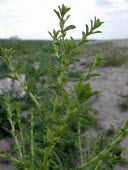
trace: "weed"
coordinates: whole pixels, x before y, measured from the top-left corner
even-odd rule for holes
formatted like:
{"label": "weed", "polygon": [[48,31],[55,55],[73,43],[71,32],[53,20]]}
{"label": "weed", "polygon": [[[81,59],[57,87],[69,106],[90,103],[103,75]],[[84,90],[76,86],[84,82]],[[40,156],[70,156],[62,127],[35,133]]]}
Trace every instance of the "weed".
{"label": "weed", "polygon": [[[61,156],[65,156],[62,151],[58,149],[57,145],[63,146],[63,136],[71,138],[74,136],[67,134],[68,130],[72,131],[73,127],[70,124],[74,125],[73,120],[77,125],[77,136],[74,135],[79,149],[80,160],[74,169],[79,170],[88,169],[90,170],[95,169],[102,169],[104,162],[109,162],[108,166],[112,168],[117,159],[114,149],[116,145],[122,141],[128,134],[128,121],[126,120],[122,126],[116,131],[114,136],[110,139],[106,143],[102,148],[95,150],[88,156],[86,160],[83,151],[81,136],[82,128],[82,124],[83,116],[87,123],[92,119],[87,114],[87,112],[84,106],[87,106],[88,99],[98,93],[92,90],[90,83],[85,83],[85,80],[95,76],[99,76],[100,74],[94,72],[95,68],[104,63],[104,59],[100,55],[96,55],[90,63],[87,71],[80,74],[77,78],[73,87],[66,88],[66,84],[69,80],[68,71],[68,66],[78,60],[77,56],[80,54],[79,47],[88,42],[87,38],[89,35],[102,32],[96,30],[104,23],[95,17],[91,22],[91,26],[86,25],[86,30],[82,34],[82,39],[78,41],[74,41],[72,37],[69,41],[66,37],[67,32],[72,29],[76,29],[74,25],[65,26],[66,22],[70,16],[66,14],[71,10],[66,5],[58,6],[59,9],[54,11],[59,19],[59,23],[60,29],[56,31],[53,28],[53,32],[49,33],[53,39],[53,43],[51,47],[54,53],[55,60],[52,66],[49,67],[56,77],[55,79],[49,87],[48,94],[42,98],[34,94],[31,85],[27,80],[23,81],[18,72],[19,68],[14,59],[14,49],[2,49],[3,54],[2,58],[6,63],[10,69],[11,73],[7,74],[6,76],[20,83],[35,105],[36,106],[31,105],[29,108],[30,114],[27,119],[29,127],[27,129],[20,113],[21,112],[18,102],[14,103],[9,97],[5,97],[5,109],[6,109],[11,128],[10,133],[14,139],[14,148],[17,154],[14,156],[10,153],[0,153],[0,157],[5,157],[13,161],[18,169],[27,170],[69,169],[73,169],[68,163],[68,169],[66,163],[62,163]],[[42,125],[40,137],[36,129],[39,128],[39,121]],[[49,98],[46,102],[44,97]],[[34,72],[32,67],[30,72]],[[70,147],[71,151],[75,149]],[[67,155],[68,159],[71,156]],[[38,76],[40,76],[40,72]]]}

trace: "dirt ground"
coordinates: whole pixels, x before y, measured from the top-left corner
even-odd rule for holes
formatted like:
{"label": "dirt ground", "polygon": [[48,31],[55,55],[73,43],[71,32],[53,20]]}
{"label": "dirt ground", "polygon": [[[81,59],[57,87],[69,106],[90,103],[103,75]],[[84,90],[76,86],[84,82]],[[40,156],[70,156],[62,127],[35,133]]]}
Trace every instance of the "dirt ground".
{"label": "dirt ground", "polygon": [[10,163],[0,163],[0,170],[16,170],[16,168]]}

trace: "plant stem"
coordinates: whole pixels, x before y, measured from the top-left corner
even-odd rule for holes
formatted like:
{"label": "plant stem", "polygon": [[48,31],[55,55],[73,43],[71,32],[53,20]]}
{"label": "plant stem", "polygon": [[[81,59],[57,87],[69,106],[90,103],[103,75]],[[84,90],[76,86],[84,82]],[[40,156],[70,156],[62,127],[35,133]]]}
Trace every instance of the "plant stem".
{"label": "plant stem", "polygon": [[83,170],[84,167],[84,169],[92,164],[98,160],[100,160],[100,156],[101,158],[102,156],[107,154],[108,153],[110,149],[109,150],[105,149],[100,153],[100,154],[93,158],[89,161],[85,163],[78,168],[78,170]]}
{"label": "plant stem", "polygon": [[[120,141],[124,141],[123,140],[128,134],[128,119],[126,119],[122,126],[119,130],[121,130],[122,133],[121,133],[117,136],[113,138],[112,142],[102,151],[97,156],[93,158],[89,161],[85,163],[78,168],[78,170],[83,170],[83,168],[85,168],[89,166],[95,162],[99,160],[100,162],[101,158],[102,158],[110,152],[110,151],[116,144],[122,142]],[[124,135],[124,131],[123,133],[122,129],[125,130],[126,135],[125,133]]]}
{"label": "plant stem", "polygon": [[57,106],[59,102],[57,93],[55,99],[54,103],[53,112],[53,118],[54,120],[57,114],[56,109],[57,111]]}
{"label": "plant stem", "polygon": [[32,162],[33,164],[34,154],[34,137],[33,132],[34,124],[34,120],[33,122],[34,114],[32,110],[31,115],[31,125],[30,129],[31,133],[31,152]]}
{"label": "plant stem", "polygon": [[43,170],[47,170],[48,162],[48,160],[51,149],[50,147],[46,147],[45,150],[44,158],[43,163]]}
{"label": "plant stem", "polygon": [[11,156],[12,157],[6,156],[8,155],[2,154],[0,152],[0,158],[6,158],[7,160],[7,158],[12,161],[19,164],[21,163],[21,161]]}
{"label": "plant stem", "polygon": [[81,124],[80,119],[79,117],[78,126],[78,142],[80,154],[80,159],[82,164],[83,162],[83,156],[82,149],[81,136]]}
{"label": "plant stem", "polygon": [[44,152],[43,165],[43,170],[47,170],[49,156],[52,148],[53,141],[51,137],[51,129],[49,128],[47,128],[46,139],[46,143],[47,147],[46,145]]}
{"label": "plant stem", "polygon": [[100,160],[97,165],[95,169],[96,170],[98,170],[99,169],[102,162],[102,160]]}
{"label": "plant stem", "polygon": [[14,125],[14,122],[12,120],[12,114],[10,110],[8,104],[7,106],[8,108],[7,109],[9,116],[8,120],[9,120],[12,130],[12,135],[14,138],[16,146],[18,150],[18,153],[21,161],[23,158],[23,157],[20,144],[19,143],[17,135],[15,134],[16,132]]}
{"label": "plant stem", "polygon": [[41,106],[40,105],[36,98],[29,89],[29,92],[28,89],[27,85],[24,84],[24,83],[16,72],[14,72],[14,75],[23,87],[25,91],[27,91],[32,100],[36,105],[38,108],[39,110]]}
{"label": "plant stem", "polygon": [[25,149],[24,144],[23,131],[21,119],[19,110],[17,108],[17,112],[18,124],[20,134],[20,138],[21,142],[20,141],[21,145],[21,149],[23,153],[24,157],[25,155]]}

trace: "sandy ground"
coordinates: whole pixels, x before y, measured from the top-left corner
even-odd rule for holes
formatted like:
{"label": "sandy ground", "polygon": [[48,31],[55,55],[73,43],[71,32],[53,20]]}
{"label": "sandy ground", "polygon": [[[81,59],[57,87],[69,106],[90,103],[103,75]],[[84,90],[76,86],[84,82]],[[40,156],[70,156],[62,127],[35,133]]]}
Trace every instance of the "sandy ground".
{"label": "sandy ground", "polygon": [[12,164],[8,163],[0,163],[0,170],[16,170],[16,169]]}

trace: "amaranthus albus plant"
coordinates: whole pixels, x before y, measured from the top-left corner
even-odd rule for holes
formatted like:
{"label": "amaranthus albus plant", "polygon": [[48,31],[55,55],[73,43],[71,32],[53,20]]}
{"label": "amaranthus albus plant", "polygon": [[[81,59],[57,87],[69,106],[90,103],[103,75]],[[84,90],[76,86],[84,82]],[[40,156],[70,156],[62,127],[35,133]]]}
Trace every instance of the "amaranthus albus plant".
{"label": "amaranthus albus plant", "polygon": [[[54,156],[53,152],[54,148],[57,144],[62,138],[63,134],[65,134],[70,123],[76,116],[80,118],[81,112],[81,105],[87,102],[90,97],[97,93],[91,89],[90,83],[86,83],[85,80],[95,76],[99,76],[99,73],[94,72],[95,68],[99,66],[105,62],[103,58],[99,55],[95,56],[90,63],[89,68],[85,72],[80,74],[79,78],[75,79],[74,86],[67,88],[66,84],[70,80],[68,76],[68,69],[69,65],[75,62],[79,61],[78,55],[80,54],[79,47],[88,42],[87,36],[98,33],[102,33],[97,29],[104,23],[95,17],[91,22],[90,26],[86,25],[85,29],[86,30],[82,32],[82,36],[81,40],[75,41],[72,37],[69,39],[66,38],[67,32],[73,29],[75,29],[75,25],[66,25],[66,22],[70,16],[68,13],[71,9],[64,5],[58,6],[58,10],[54,10],[59,20],[59,30],[54,30],[49,33],[53,40],[51,47],[53,51],[56,62],[54,66],[50,66],[49,68],[56,73],[56,80],[48,87],[55,91],[55,96],[54,103],[51,104],[52,110],[48,111],[44,104],[40,103],[36,94],[33,94],[31,87],[27,82],[22,80],[18,71],[18,65],[16,65],[14,58],[15,54],[13,49],[2,49],[3,53],[2,60],[4,60],[10,69],[11,73],[5,75],[9,78],[19,82],[29,96],[31,100],[35,103],[35,108],[30,109],[31,113],[29,118],[30,122],[30,126],[27,131],[28,135],[24,135],[25,125],[22,120],[22,116],[20,115],[20,111],[17,103],[13,103],[11,99],[5,96],[5,107],[7,111],[8,115],[8,120],[11,126],[11,134],[14,139],[16,155],[14,157],[11,153],[0,153],[0,157],[9,159],[15,164],[18,169],[27,170],[41,170],[60,169],[64,169],[63,165],[59,166],[55,166],[58,168],[52,168],[52,161]],[[110,159],[113,155],[113,150],[114,146],[122,141],[128,134],[128,120],[126,120],[120,129],[117,130],[114,137],[109,141],[105,148],[101,152],[97,152],[97,155],[93,157],[89,157],[88,160],[84,160],[84,156],[82,150],[80,134],[80,121],[78,124],[78,133],[79,135],[78,140],[80,151],[80,155],[81,161],[75,169],[80,170],[84,170],[86,169],[91,170],[93,169],[98,170],[102,169],[102,163],[106,160]],[[38,147],[38,143],[36,142],[34,132],[35,116],[38,111],[38,115],[44,124],[44,129],[40,138],[42,138],[44,143],[44,147],[40,148]],[[27,140],[29,144],[29,147],[26,147]],[[16,129],[16,124],[18,125],[19,129]],[[38,154],[39,154],[40,152],[40,158]]]}

